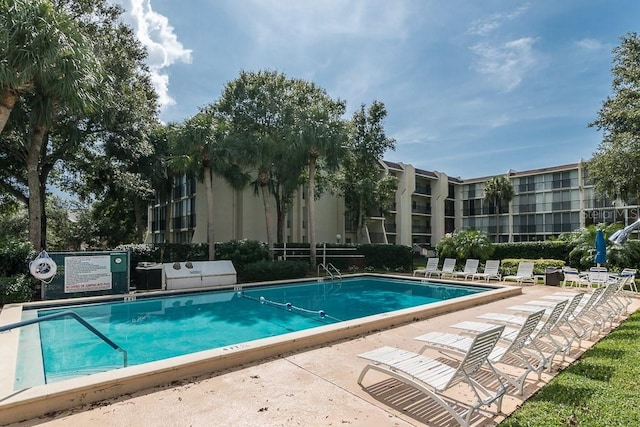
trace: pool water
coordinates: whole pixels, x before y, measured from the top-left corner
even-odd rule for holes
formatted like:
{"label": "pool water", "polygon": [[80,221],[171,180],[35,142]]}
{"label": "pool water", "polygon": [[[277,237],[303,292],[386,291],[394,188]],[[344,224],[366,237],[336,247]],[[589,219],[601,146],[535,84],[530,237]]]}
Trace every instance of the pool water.
{"label": "pool water", "polygon": [[[431,303],[484,291],[486,288],[424,283],[398,279],[359,277],[339,281],[310,282],[277,286],[247,288],[243,290],[206,292],[159,297],[138,298],[134,301],[122,301],[37,310],[39,317],[71,309],[126,351],[129,365],[134,365],[307,329],[329,324]],[[101,340],[72,318],[66,317],[39,323],[45,381],[49,383],[58,380],[123,367],[123,356]],[[19,351],[22,356],[22,344]]]}

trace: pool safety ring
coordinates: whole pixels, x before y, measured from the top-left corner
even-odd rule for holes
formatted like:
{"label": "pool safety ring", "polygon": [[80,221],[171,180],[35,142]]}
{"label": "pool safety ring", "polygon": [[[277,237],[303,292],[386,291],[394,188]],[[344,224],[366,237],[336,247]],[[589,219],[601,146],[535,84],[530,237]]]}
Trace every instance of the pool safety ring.
{"label": "pool safety ring", "polygon": [[31,260],[29,267],[31,275],[37,279],[43,281],[48,280],[52,278],[56,275],[57,269],[57,265],[48,255],[46,251],[42,251],[32,262]]}

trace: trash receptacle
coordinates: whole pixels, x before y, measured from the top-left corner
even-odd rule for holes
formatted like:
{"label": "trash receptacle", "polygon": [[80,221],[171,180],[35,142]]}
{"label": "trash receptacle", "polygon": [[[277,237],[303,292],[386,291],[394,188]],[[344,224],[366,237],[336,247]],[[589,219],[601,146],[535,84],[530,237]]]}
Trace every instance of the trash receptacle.
{"label": "trash receptacle", "polygon": [[162,289],[162,264],[142,262],[136,266],[134,280],[135,278],[136,288],[138,290],[147,290]]}
{"label": "trash receptacle", "polygon": [[559,286],[562,279],[563,281],[562,274],[562,270],[558,268],[547,267],[545,271],[545,281],[546,285],[553,286]]}

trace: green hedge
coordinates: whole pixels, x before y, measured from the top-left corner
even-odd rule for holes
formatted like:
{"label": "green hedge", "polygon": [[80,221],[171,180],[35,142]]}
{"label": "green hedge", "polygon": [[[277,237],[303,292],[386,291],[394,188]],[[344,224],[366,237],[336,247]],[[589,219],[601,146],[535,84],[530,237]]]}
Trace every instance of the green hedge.
{"label": "green hedge", "polygon": [[413,253],[412,248],[408,246],[388,244],[365,244],[358,247],[358,252],[365,255],[365,261],[367,268],[381,270],[404,271],[411,271],[412,267]]}
{"label": "green hedge", "polygon": [[506,259],[520,258],[525,259],[537,259],[541,258],[567,261],[572,248],[568,241],[543,241],[541,242],[500,243],[495,244],[495,249],[492,258],[501,260]]}
{"label": "green hedge", "polygon": [[244,267],[243,271],[238,273],[238,282],[242,283],[294,279],[306,277],[309,267],[308,263],[300,261],[290,261],[261,261],[248,264]]}
{"label": "green hedge", "polygon": [[520,262],[534,262],[534,274],[545,274],[546,268],[561,268],[565,266],[565,262],[563,260],[549,259],[540,259],[509,258],[501,260],[500,270],[503,276],[506,275],[512,275],[516,274]]}

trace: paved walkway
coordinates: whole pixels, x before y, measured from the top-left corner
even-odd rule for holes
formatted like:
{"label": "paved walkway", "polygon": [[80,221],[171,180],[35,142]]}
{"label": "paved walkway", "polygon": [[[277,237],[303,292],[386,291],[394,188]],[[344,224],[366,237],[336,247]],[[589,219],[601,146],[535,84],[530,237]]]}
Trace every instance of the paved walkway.
{"label": "paved walkway", "polygon": [[[463,320],[472,320],[479,314],[491,311],[506,312],[508,306],[525,302],[558,291],[557,287],[534,286],[524,288],[523,295],[444,315],[308,351],[284,355],[278,358],[205,377],[195,378],[94,404],[11,425],[16,426],[214,426],[457,426],[452,418],[416,391],[373,371],[365,379],[366,390],[357,384],[357,377],[366,363],[356,355],[384,345],[390,345],[416,351],[422,346],[412,338],[430,331],[454,331],[448,326]],[[529,397],[553,377],[545,372],[541,382],[534,382],[535,375],[531,375],[525,390],[524,398]],[[512,413],[523,401],[523,397],[508,395],[504,398],[503,413]],[[505,415],[491,417],[484,415],[475,419],[473,425],[484,426],[496,425]],[[593,342],[583,341],[581,350],[574,348],[564,367],[573,362]],[[635,297],[631,310],[635,312],[640,306],[640,300]]]}

